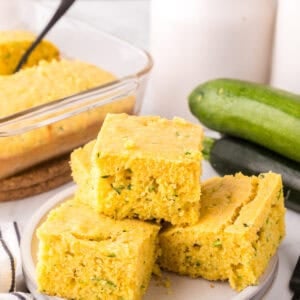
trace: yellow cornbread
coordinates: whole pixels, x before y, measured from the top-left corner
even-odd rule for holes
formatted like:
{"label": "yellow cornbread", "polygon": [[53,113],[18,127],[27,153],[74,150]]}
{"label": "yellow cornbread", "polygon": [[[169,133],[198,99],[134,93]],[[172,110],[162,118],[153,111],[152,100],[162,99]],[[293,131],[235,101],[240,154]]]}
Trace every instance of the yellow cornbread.
{"label": "yellow cornbread", "polygon": [[243,289],[249,285],[257,284],[259,277],[264,271],[285,233],[284,217],[285,211],[283,200],[281,175],[272,173],[266,173],[256,177],[247,177],[240,174],[234,176],[226,176],[222,178],[213,178],[206,181],[202,184],[201,209],[200,221],[196,225],[187,227],[171,227],[160,233],[160,245],[162,249],[162,255],[159,260],[160,266],[164,269],[193,277],[200,276],[210,280],[229,280],[231,287],[237,290]]}
{"label": "yellow cornbread", "polygon": [[[135,101],[133,95],[114,102],[53,124],[28,132],[24,134],[0,139],[0,178],[5,178],[33,165],[48,159],[65,153],[87,142],[96,136],[99,131],[102,122],[107,112],[132,112]],[[110,73],[95,66],[80,61],[76,61],[60,60],[62,61],[42,62],[37,66],[25,69],[11,76],[0,76],[0,114],[0,118],[25,110],[38,105],[47,103],[56,100],[114,81],[116,77]]]}
{"label": "yellow cornbread", "polygon": [[88,206],[72,199],[50,212],[46,220],[39,228],[37,232],[39,243],[37,271],[38,290],[44,293],[75,300],[119,300],[123,299],[130,300],[136,300],[141,299],[149,284],[153,266],[157,256],[157,237],[159,226],[134,220],[114,220],[97,213]]}
{"label": "yellow cornbread", "polygon": [[179,118],[168,120],[154,116],[129,116],[125,114],[108,114],[99,133],[92,155],[92,178],[96,193],[96,209],[100,212],[117,219],[130,218],[136,217],[143,220],[159,220],[163,219],[174,224],[194,224],[199,220],[200,196],[201,153],[202,133],[201,127],[187,122]]}
{"label": "yellow cornbread", "polygon": [[92,185],[92,180],[90,175],[91,169],[91,157],[92,151],[96,141],[94,140],[87,144],[75,150],[71,154],[71,159],[70,164],[72,172],[72,176],[75,182],[77,183],[78,187],[75,193],[75,197],[80,201],[82,200],[95,207],[95,198],[93,193],[94,191]]}
{"label": "yellow cornbread", "polygon": [[[36,37],[33,33],[26,31],[0,31],[0,75],[7,75],[13,73],[22,56],[32,43]],[[24,67],[29,67],[35,65],[37,65],[40,60],[45,60],[49,61],[53,59],[59,59],[59,50],[51,43],[49,41],[43,40],[29,56],[27,61],[24,65]]]}

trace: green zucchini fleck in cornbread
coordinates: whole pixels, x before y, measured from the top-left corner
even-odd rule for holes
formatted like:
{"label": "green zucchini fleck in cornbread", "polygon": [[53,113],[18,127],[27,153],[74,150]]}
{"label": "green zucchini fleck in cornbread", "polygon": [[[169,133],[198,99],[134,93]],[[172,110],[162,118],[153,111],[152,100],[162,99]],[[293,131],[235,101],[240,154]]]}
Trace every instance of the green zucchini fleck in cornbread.
{"label": "green zucchini fleck in cornbread", "polygon": [[39,243],[37,271],[38,290],[44,293],[75,300],[83,299],[88,300],[136,300],[141,299],[147,288],[149,283],[154,263],[157,257],[158,241],[157,237],[159,226],[135,220],[114,220],[97,213],[88,206],[76,200],[72,199],[50,212],[46,220],[39,228],[37,232]]}
{"label": "green zucchini fleck in cornbread", "polygon": [[[22,56],[30,46],[36,37],[33,33],[26,31],[0,31],[0,75],[8,75],[13,73]],[[48,61],[59,58],[59,50],[51,43],[49,41],[43,40],[36,48],[31,54],[28,59],[23,68],[30,67],[38,64],[39,61],[44,60]]]}
{"label": "green zucchini fleck in cornbread", "polygon": [[92,178],[96,193],[96,209],[106,215],[117,219],[130,218],[138,218],[142,220],[164,220],[174,224],[194,224],[199,220],[200,196],[201,152],[203,131],[201,127],[187,122],[179,118],[169,120],[154,116],[129,116],[125,114],[108,114],[103,124],[92,153]]}
{"label": "green zucchini fleck in cornbread", "polygon": [[284,236],[285,232],[284,218],[285,210],[283,202],[282,183],[281,176],[273,173],[266,173],[256,177],[246,177],[241,174],[209,179],[202,184],[201,215],[200,221],[196,225],[185,227],[171,227],[160,233],[160,245],[162,249],[162,255],[159,259],[160,266],[164,269],[193,277],[203,277],[210,280],[229,280],[231,287],[237,290],[241,290],[250,285],[257,284],[259,278],[264,271]]}

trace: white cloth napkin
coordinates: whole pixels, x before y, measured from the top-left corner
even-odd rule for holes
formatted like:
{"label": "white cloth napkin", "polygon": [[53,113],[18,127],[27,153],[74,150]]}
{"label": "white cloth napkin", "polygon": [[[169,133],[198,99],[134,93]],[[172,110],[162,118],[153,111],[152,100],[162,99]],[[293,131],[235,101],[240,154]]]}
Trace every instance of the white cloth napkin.
{"label": "white cloth napkin", "polygon": [[22,269],[22,264],[20,252],[20,235],[17,224],[16,222],[12,222],[8,223],[0,223],[0,300],[34,300],[33,296],[28,293],[25,285],[24,280]]}

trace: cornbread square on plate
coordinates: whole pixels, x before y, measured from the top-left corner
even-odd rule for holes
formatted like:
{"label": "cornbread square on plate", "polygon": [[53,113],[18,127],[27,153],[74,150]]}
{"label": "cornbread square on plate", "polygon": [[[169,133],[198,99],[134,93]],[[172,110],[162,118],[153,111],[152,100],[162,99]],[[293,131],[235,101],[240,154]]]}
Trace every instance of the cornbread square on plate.
{"label": "cornbread square on plate", "polygon": [[97,139],[92,156],[92,175],[96,192],[97,210],[116,219],[131,218],[137,217],[142,220],[164,220],[176,224],[194,224],[199,220],[200,198],[201,150],[203,132],[201,127],[187,122],[179,118],[169,120],[154,116],[130,116],[126,114],[108,114]]}
{"label": "cornbread square on plate", "polygon": [[38,290],[44,293],[69,299],[112,300],[130,299],[134,300],[141,299],[148,286],[155,261],[157,257],[158,249],[157,235],[160,226],[135,220],[114,220],[95,212],[91,207],[72,198],[50,212],[46,220],[38,229],[37,234],[39,242],[37,273]]}
{"label": "cornbread square on plate", "polygon": [[285,225],[284,220],[285,210],[283,202],[282,183],[281,176],[273,173],[266,173],[256,177],[247,177],[240,174],[233,176],[218,177],[207,180],[202,185],[202,203],[200,220],[197,225],[186,227],[171,227],[160,233],[160,245],[163,253],[159,259],[160,266],[164,269],[193,277],[203,277],[210,280],[229,280],[231,287],[237,290],[241,290],[250,285],[257,284],[259,278],[266,268],[271,258],[275,253],[285,233]]}
{"label": "cornbread square on plate", "polygon": [[91,159],[90,161],[92,150],[95,144],[95,139],[82,147],[78,148],[71,153],[71,157],[70,164],[72,172],[72,176],[75,182],[77,183],[78,187],[75,193],[75,197],[80,201],[82,201],[94,207],[96,205],[93,203],[95,200],[94,193],[93,195],[94,190],[92,186],[91,169]]}

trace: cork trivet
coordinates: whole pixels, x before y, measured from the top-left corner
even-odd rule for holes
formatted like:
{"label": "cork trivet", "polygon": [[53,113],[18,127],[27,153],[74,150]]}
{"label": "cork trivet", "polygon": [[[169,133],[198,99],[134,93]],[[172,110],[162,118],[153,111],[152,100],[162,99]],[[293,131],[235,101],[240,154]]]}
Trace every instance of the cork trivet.
{"label": "cork trivet", "polygon": [[5,191],[14,190],[22,188],[30,187],[39,183],[45,182],[53,178],[68,172],[71,173],[69,164],[70,156],[69,153],[62,156],[42,163],[15,175],[5,179],[0,179],[0,192]]}
{"label": "cork trivet", "polygon": [[0,179],[0,201],[15,200],[31,196],[48,191],[65,183],[72,180],[71,175],[71,171],[69,163],[70,157],[69,153],[62,156],[42,163],[24,171],[23,172],[5,179]]}
{"label": "cork trivet", "polygon": [[70,172],[65,172],[65,173],[47,180],[31,186],[18,189],[11,190],[5,191],[0,191],[0,201],[5,201],[22,199],[23,198],[36,195],[50,190],[59,186],[72,180]]}

